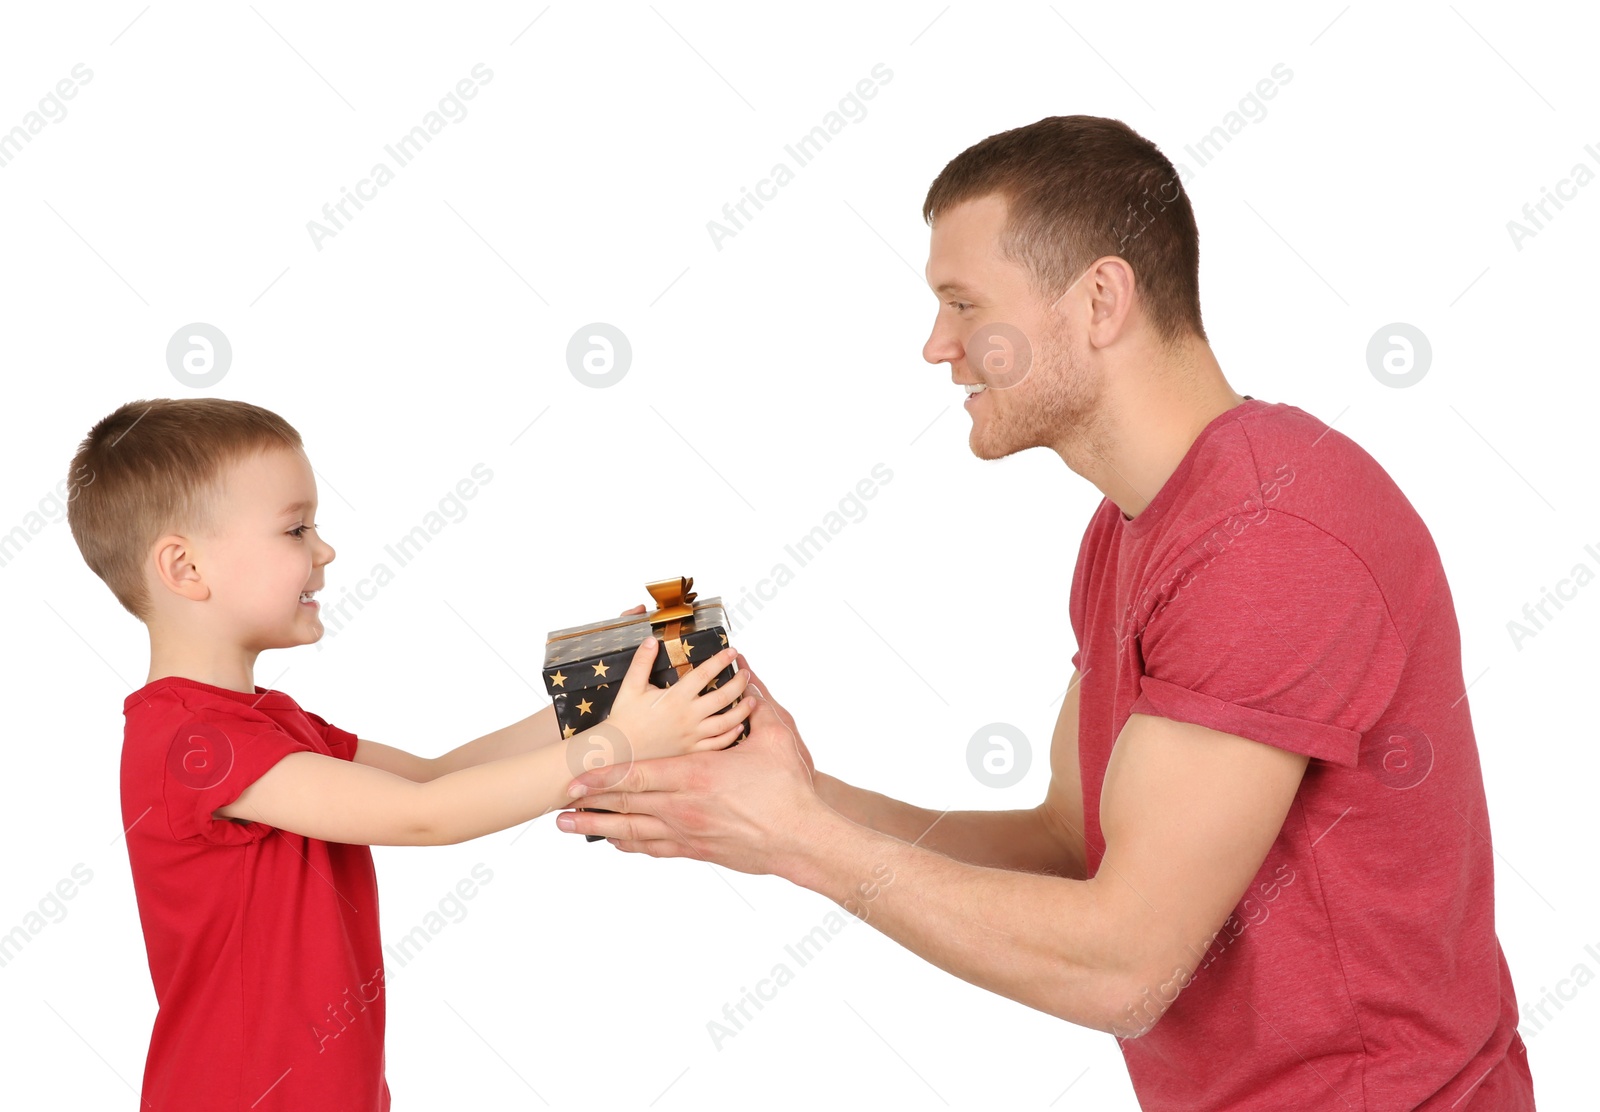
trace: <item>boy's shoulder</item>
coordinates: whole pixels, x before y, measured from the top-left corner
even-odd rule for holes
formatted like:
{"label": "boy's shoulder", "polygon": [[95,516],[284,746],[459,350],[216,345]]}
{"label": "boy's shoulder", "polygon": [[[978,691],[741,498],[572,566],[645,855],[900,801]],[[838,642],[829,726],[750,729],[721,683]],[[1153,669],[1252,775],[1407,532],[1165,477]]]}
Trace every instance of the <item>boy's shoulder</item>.
{"label": "boy's shoulder", "polygon": [[180,676],[166,676],[153,681],[128,695],[124,701],[124,715],[130,728],[137,726],[158,726],[168,721],[189,717],[256,725],[267,728],[278,726],[283,713],[304,714],[292,698],[281,692],[258,688],[252,693],[239,692]]}
{"label": "boy's shoulder", "polygon": [[178,676],[167,676],[156,680],[129,694],[124,700],[124,752],[168,745],[180,733],[195,732],[199,734],[215,731],[227,737],[230,743],[270,734],[285,735],[304,746],[323,751],[354,747],[340,743],[347,733],[329,725],[326,720],[301,708],[292,697],[281,691],[257,687],[251,694]]}
{"label": "boy's shoulder", "polygon": [[126,697],[121,767],[125,819],[131,821],[152,806],[163,807],[169,829],[177,839],[232,843],[259,838],[268,828],[255,823],[240,827],[214,818],[214,814],[286,755],[306,752],[353,761],[359,739],[302,710],[286,693],[258,688],[249,694],[181,677],[169,676],[152,682]]}

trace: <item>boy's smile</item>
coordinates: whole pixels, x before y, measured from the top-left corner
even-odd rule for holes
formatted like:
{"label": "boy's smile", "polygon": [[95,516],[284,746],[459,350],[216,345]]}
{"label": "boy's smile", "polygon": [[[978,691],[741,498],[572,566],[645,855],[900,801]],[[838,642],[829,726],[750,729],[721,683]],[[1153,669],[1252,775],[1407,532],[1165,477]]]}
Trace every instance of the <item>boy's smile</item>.
{"label": "boy's smile", "polygon": [[207,577],[223,574],[217,600],[235,606],[240,638],[260,637],[262,649],[315,642],[323,635],[319,604],[313,596],[324,586],[322,568],[336,556],[333,548],[320,539],[313,521],[317,504],[314,474],[304,453],[276,448],[263,452],[236,466],[224,479],[224,503],[219,515],[218,534],[205,543],[222,558],[221,568],[211,567]]}
{"label": "boy's smile", "polygon": [[188,567],[182,571],[183,590],[163,592],[163,607],[178,638],[226,660],[242,653],[247,659],[266,649],[314,643],[324,635],[319,604],[312,596],[324,586],[323,568],[335,557],[335,550],[318,536],[314,522],[317,494],[314,473],[303,451],[274,447],[255,454],[229,468],[217,483],[214,528],[188,536]]}

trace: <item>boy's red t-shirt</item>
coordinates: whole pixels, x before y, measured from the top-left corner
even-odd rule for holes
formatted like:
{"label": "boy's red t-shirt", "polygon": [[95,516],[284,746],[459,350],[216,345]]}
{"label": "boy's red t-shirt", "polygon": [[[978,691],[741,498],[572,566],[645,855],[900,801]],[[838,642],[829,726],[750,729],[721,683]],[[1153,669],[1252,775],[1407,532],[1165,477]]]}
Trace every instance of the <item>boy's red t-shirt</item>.
{"label": "boy's red t-shirt", "polygon": [[141,1106],[165,1112],[215,1112],[219,1110],[380,1112],[391,1105],[384,1073],[385,998],[375,874],[369,847],[325,842],[254,822],[212,818],[213,811],[234,801],[248,785],[290,752],[314,752],[352,761],[358,738],[301,709],[286,693],[258,688],[251,695],[180,677],[165,677],[127,696],[121,772],[122,808],[132,875],[158,1007],[144,1076]]}
{"label": "boy's red t-shirt", "polygon": [[1129,520],[1109,498],[1101,502],[1083,537],[1071,592],[1070,619],[1080,647],[1079,741],[1089,872],[1096,872],[1106,850],[1099,822],[1100,793],[1113,743],[1133,712],[1193,723],[1312,757],[1281,831],[1240,903],[1204,952],[1192,979],[1147,1034],[1118,1040],[1142,1107],[1154,1112],[1308,1109],[1521,1112],[1535,1107],[1512,983],[1494,928],[1493,859],[1485,794],[1461,665],[1458,627],[1441,560],[1426,526],[1387,473],[1357,444],[1296,407],[1249,399],[1210,422],[1148,506]]}

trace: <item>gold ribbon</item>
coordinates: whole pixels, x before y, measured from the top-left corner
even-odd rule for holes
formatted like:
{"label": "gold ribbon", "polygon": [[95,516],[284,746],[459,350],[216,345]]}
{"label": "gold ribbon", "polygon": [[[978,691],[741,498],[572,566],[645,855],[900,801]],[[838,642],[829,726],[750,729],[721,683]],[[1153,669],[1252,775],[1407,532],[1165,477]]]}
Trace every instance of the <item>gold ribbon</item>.
{"label": "gold ribbon", "polygon": [[[693,667],[682,639],[685,625],[690,625],[697,611],[710,608],[708,604],[692,605],[697,594],[692,589],[693,577],[679,577],[648,583],[646,588],[657,605],[656,611],[642,616],[651,626],[653,635],[660,626],[659,634],[670,663],[681,679]],[[633,615],[629,619],[549,637],[547,643],[599,633],[637,623],[642,617]]]}
{"label": "gold ribbon", "polygon": [[681,639],[687,618],[689,626],[693,625],[694,609],[691,604],[696,594],[691,589],[693,581],[691,576],[647,583],[647,589],[659,608],[648,616],[653,632],[658,625],[662,627],[660,635],[669,659],[681,680],[691,669],[687,650]]}
{"label": "gold ribbon", "polygon": [[691,604],[697,595],[692,589],[693,577],[679,577],[647,583],[647,589],[659,608],[648,616],[648,620],[654,625],[692,616],[693,610]]}

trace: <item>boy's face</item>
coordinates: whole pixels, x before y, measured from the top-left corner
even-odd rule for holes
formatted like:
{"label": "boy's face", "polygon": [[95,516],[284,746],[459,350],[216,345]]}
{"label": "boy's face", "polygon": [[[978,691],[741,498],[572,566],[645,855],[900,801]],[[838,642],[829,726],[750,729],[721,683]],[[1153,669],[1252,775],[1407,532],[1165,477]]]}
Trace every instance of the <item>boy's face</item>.
{"label": "boy's face", "polygon": [[324,633],[317,602],[301,602],[302,592],[319,590],[324,584],[321,569],[335,557],[335,550],[319,538],[314,526],[317,497],[314,475],[306,456],[300,451],[276,448],[260,452],[227,471],[222,480],[215,532],[196,538],[195,562],[210,589],[211,619],[218,633],[253,651],[317,642]]}

